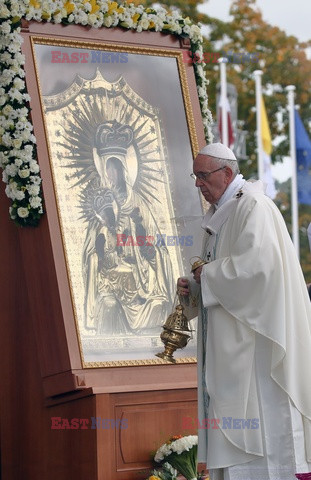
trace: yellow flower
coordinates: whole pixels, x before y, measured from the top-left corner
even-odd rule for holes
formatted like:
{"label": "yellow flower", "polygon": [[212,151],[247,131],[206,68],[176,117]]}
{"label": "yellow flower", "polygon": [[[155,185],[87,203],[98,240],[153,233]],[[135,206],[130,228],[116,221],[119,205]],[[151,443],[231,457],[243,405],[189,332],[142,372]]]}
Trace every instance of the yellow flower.
{"label": "yellow flower", "polygon": [[148,28],[150,29],[155,28],[155,23],[152,21],[151,20]]}
{"label": "yellow flower", "polygon": [[39,1],[35,0],[30,0],[30,6],[34,7],[35,9],[39,9],[41,7],[41,3]]}
{"label": "yellow flower", "polygon": [[124,12],[124,8],[123,7],[119,7],[117,2],[113,1],[108,3],[108,9],[107,14],[110,15],[115,11],[118,13],[122,13]]}
{"label": "yellow flower", "polygon": [[43,11],[42,14],[42,19],[47,20],[49,20],[51,18],[51,14],[47,12]]}
{"label": "yellow flower", "polygon": [[72,13],[74,11],[75,5],[69,1],[67,1],[64,5],[64,7],[68,15]]}
{"label": "yellow flower", "polygon": [[149,477],[148,480],[162,480],[157,476],[153,475]]}
{"label": "yellow flower", "polygon": [[84,0],[83,4],[84,3],[88,3],[87,2],[91,4],[92,8],[90,12],[88,13],[92,14],[95,14],[100,8],[100,7],[96,2],[96,0]]}
{"label": "yellow flower", "polygon": [[13,17],[11,21],[12,21],[13,24],[19,22],[20,21],[20,17],[16,16],[14,17]]}
{"label": "yellow flower", "polygon": [[136,23],[138,20],[140,16],[140,14],[138,13],[134,14],[132,17],[133,23]]}

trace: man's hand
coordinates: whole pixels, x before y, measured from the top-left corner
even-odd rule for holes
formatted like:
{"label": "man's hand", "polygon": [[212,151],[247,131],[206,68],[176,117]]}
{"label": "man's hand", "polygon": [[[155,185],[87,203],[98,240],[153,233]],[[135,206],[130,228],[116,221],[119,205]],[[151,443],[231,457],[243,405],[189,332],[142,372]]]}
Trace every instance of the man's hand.
{"label": "man's hand", "polygon": [[202,269],[204,265],[202,265],[196,269],[193,273],[193,277],[196,282],[196,283],[200,284],[201,282],[201,278],[200,280]]}
{"label": "man's hand", "polygon": [[177,291],[178,295],[185,296],[189,295],[189,283],[188,279],[180,277],[177,282]]}

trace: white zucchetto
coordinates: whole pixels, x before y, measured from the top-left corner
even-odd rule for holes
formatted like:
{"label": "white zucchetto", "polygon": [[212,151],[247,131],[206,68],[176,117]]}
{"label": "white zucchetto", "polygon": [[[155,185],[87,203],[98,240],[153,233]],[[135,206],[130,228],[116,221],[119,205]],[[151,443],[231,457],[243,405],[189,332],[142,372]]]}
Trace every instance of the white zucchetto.
{"label": "white zucchetto", "polygon": [[200,150],[199,154],[201,155],[205,155],[221,159],[237,161],[236,157],[232,150],[224,145],[220,143],[214,143],[207,145]]}

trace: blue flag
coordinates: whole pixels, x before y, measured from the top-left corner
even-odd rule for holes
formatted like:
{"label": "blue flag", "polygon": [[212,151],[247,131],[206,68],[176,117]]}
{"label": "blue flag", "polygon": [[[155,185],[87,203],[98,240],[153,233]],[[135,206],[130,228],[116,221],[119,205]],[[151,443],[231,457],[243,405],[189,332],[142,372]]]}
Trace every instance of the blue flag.
{"label": "blue flag", "polygon": [[311,142],[309,137],[306,131],[302,121],[296,109],[295,112],[295,125],[296,147],[297,169],[297,177],[298,199],[299,203],[311,205]]}

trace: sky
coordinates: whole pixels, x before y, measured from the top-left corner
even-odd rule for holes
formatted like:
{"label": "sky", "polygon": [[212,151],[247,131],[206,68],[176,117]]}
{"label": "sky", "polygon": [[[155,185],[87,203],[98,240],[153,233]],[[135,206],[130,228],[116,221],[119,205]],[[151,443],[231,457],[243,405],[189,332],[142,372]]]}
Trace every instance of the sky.
{"label": "sky", "polygon": [[[311,22],[311,0],[257,0],[257,5],[263,13],[263,19],[269,23],[277,26],[283,30],[289,35],[294,35],[301,41],[306,41],[311,39],[311,30],[310,26]],[[232,0],[210,0],[199,6],[199,10],[209,15],[225,21],[230,19],[229,14],[229,10]]]}
{"label": "sky", "polygon": [[[306,41],[311,39],[311,0],[257,0],[256,4],[262,12],[264,21],[276,26],[285,31],[287,35],[294,35],[301,41]],[[229,11],[232,0],[209,0],[200,6],[199,10],[213,17],[226,21],[230,21]],[[272,165],[272,175],[281,182],[287,181],[291,174],[291,158],[284,157],[283,162]],[[311,58],[311,48],[308,51],[308,58]]]}

